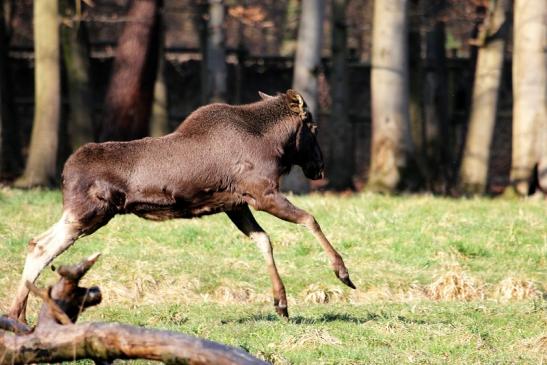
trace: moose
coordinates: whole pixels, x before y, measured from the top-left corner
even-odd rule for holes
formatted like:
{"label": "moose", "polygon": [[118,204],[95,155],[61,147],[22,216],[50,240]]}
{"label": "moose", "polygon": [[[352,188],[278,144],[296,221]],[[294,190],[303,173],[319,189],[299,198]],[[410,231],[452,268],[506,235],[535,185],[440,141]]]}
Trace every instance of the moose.
{"label": "moose", "polygon": [[316,124],[301,95],[291,89],[274,97],[258,92],[262,100],[249,104],[236,106],[217,103],[201,107],[189,115],[174,132],[161,137],[122,142],[88,143],[69,156],[62,173],[63,213],[59,221],[44,233],[30,240],[21,280],[9,314],[13,318],[25,321],[26,303],[29,292],[25,282],[34,282],[45,267],[81,237],[91,234],[109,222],[115,215],[132,213],[146,219],[159,221],[176,218],[189,218],[225,212],[238,229],[255,242],[264,257],[272,283],[274,304],[277,315],[288,318],[287,300],[284,285],[277,270],[269,237],[256,221],[249,207],[266,212],[280,219],[306,226],[319,242],[328,256],[335,274],[346,285],[355,289],[342,258],[329,241],[312,215],[292,204],[279,190],[280,177],[289,172],[292,166],[299,165],[308,179],[323,178],[324,166],[322,154],[316,138]]}

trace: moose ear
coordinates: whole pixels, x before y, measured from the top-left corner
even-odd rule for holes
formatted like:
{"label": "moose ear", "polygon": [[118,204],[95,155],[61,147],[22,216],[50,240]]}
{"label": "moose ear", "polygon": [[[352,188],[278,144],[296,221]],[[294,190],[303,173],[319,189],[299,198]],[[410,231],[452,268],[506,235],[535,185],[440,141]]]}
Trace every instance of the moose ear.
{"label": "moose ear", "polygon": [[258,94],[262,100],[266,100],[272,98],[274,97],[272,96],[267,94],[260,91],[258,91]]}
{"label": "moose ear", "polygon": [[302,97],[299,93],[292,89],[288,89],[286,93],[288,101],[289,107],[292,111],[300,115],[305,115],[306,111],[305,110],[304,101]]}

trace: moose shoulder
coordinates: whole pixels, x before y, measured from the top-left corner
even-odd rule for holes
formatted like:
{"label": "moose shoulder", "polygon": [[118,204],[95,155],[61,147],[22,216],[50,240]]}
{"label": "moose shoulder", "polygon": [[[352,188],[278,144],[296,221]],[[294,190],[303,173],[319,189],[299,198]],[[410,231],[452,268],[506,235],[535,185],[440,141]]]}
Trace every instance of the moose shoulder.
{"label": "moose shoulder", "polygon": [[175,218],[188,218],[224,212],[243,233],[254,240],[265,258],[273,287],[274,306],[279,315],[288,316],[286,295],[284,287],[276,268],[269,237],[255,220],[248,206],[267,212],[283,220],[304,225],[311,231],[327,253],[337,277],[348,286],[354,288],[342,259],[326,238],[313,216],[291,204],[279,191],[279,178],[295,165],[301,166],[306,176],[311,179],[322,178],[324,165],[321,152],[315,136],[316,126],[302,97],[295,91],[290,90],[273,98],[261,93],[262,100],[253,104],[237,106],[214,104],[202,107],[191,114],[176,131],[163,137],[124,142],[111,142],[87,144],[74,153],[65,164],[63,175],[63,214],[61,220],[47,231],[31,240],[21,282],[10,311],[11,317],[24,319],[28,290],[25,285],[26,280],[34,282],[44,267],[81,237],[92,233],[106,224],[114,215],[132,213],[147,219],[160,220]]}

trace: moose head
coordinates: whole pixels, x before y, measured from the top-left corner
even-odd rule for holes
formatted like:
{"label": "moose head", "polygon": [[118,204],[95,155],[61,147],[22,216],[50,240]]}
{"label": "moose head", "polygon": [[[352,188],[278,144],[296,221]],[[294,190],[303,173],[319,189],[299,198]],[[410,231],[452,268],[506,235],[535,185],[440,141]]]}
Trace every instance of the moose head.
{"label": "moose head", "polygon": [[[306,177],[313,180],[324,178],[324,165],[323,156],[317,140],[317,125],[302,96],[293,89],[289,89],[282,97],[284,97],[292,114],[292,118],[295,122],[295,135],[291,142],[289,150],[291,163],[301,167]],[[274,97],[259,91],[260,98],[265,99]]]}

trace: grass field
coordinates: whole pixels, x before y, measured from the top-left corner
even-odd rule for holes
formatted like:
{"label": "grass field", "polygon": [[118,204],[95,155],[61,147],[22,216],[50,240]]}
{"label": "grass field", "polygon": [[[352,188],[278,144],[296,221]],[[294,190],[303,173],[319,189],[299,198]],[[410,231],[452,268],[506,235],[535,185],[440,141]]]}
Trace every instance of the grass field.
{"label": "grass field", "polygon": [[[403,363],[436,364],[535,364],[547,362],[547,203],[543,201],[473,199],[457,200],[427,196],[390,197],[360,194],[346,197],[316,195],[290,198],[299,206],[314,214],[333,244],[342,253],[358,291],[351,291],[336,280],[319,245],[306,230],[263,214],[257,214],[258,221],[271,234],[278,266],[288,292],[291,321],[285,322],[274,316],[269,280],[259,251],[222,214],[201,219],[155,223],[132,216],[117,217],[108,225],[90,237],[82,238],[55,263],[73,263],[99,250],[104,255],[83,283],[102,287],[104,301],[101,305],[86,312],[80,321],[115,321],[180,331],[239,347],[276,364],[399,364]],[[61,213],[61,194],[57,191],[22,191],[2,188],[0,194],[0,312],[6,312],[22,268],[27,241],[58,220]],[[39,280],[40,287],[55,281],[55,274],[48,270]],[[30,316],[35,318],[38,303],[34,298],[31,302]]]}

